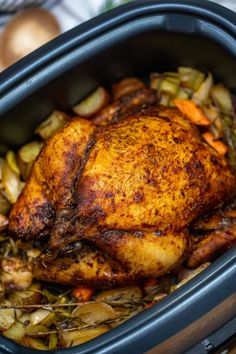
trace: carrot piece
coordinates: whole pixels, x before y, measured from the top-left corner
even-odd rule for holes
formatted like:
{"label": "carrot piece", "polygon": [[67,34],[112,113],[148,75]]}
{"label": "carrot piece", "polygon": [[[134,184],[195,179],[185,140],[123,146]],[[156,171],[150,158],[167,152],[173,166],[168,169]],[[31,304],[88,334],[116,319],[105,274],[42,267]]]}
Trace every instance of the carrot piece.
{"label": "carrot piece", "polygon": [[146,303],[144,306],[145,309],[147,309],[151,307],[157,303],[155,302],[148,302],[150,303]]}
{"label": "carrot piece", "polygon": [[71,292],[71,295],[76,299],[80,301],[85,302],[90,300],[94,292],[94,289],[84,286],[74,288]]}
{"label": "carrot piece", "polygon": [[202,108],[197,107],[197,106],[194,102],[190,100],[180,99],[175,99],[174,102],[177,108],[193,122],[194,124],[203,126],[207,126],[211,125],[211,121],[207,118],[201,109]]}
{"label": "carrot piece", "polygon": [[207,143],[215,149],[219,154],[223,156],[227,153],[228,149],[226,145],[223,142],[219,140],[215,140],[213,135],[209,132],[205,132],[204,134],[203,132],[203,137]]}

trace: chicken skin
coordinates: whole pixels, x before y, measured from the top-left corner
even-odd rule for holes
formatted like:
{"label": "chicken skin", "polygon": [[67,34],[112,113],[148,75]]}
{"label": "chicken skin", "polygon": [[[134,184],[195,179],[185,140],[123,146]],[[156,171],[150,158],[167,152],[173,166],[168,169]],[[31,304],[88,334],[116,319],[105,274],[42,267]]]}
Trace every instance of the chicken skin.
{"label": "chicken skin", "polygon": [[[18,200],[13,207],[10,216],[10,232],[19,238],[28,239],[49,236],[49,250],[37,258],[34,267],[34,276],[39,279],[73,285],[86,284],[96,286],[118,285],[140,280],[149,277],[161,276],[183,261],[191,248],[188,225],[199,216],[227,201],[235,187],[235,178],[226,160],[204,142],[195,126],[175,108],[159,107],[152,102],[152,107],[145,107],[142,100],[142,106],[137,105],[128,111],[123,110],[120,119],[111,117],[111,108],[102,113],[99,119],[91,121],[80,118],[74,119],[47,141],[34,164],[29,178]],[[62,250],[80,240],[82,247],[77,253],[67,254]],[[113,122],[105,126],[97,126],[98,122]]]}

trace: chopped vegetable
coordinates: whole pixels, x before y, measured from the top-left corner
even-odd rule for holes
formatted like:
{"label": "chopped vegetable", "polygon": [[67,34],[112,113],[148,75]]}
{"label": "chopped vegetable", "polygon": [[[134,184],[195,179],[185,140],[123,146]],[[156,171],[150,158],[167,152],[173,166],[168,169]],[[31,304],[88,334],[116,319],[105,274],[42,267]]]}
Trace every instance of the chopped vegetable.
{"label": "chopped vegetable", "polygon": [[58,338],[56,334],[55,333],[51,333],[49,337],[49,341],[48,348],[49,350],[53,350],[57,349],[58,342]]}
{"label": "chopped vegetable", "polygon": [[186,100],[189,99],[190,95],[188,91],[186,89],[182,88],[180,88],[176,96],[177,99],[182,99]]}
{"label": "chopped vegetable", "polygon": [[177,108],[193,122],[194,124],[204,126],[208,126],[211,124],[210,120],[206,117],[201,109],[202,108],[197,107],[197,105],[192,101],[191,100],[175,99],[174,102]]}
{"label": "chopped vegetable", "polygon": [[159,104],[164,106],[168,106],[170,102],[170,96],[166,94],[162,94],[159,101]]}
{"label": "chopped vegetable", "polygon": [[232,114],[233,112],[233,106],[231,96],[229,90],[224,87],[225,86],[218,84],[220,85],[215,85],[211,90],[211,96],[213,100],[220,108],[224,113],[228,114]]}
{"label": "chopped vegetable", "polygon": [[18,157],[18,163],[20,171],[21,178],[24,180],[22,181],[26,181],[30,173],[31,168],[33,164],[33,162],[29,163],[27,163],[23,162],[19,156],[18,154],[17,159]]}
{"label": "chopped vegetable", "polygon": [[18,165],[17,162],[15,154],[13,151],[9,151],[6,156],[6,160],[11,169],[18,175],[20,175],[20,170]]}
{"label": "chopped vegetable", "polygon": [[210,131],[214,136],[215,139],[218,139],[224,137],[224,133],[222,121],[222,118],[218,108],[212,105],[206,105],[202,107],[202,108],[205,114],[210,120],[212,123],[210,127]]}
{"label": "chopped vegetable", "polygon": [[51,309],[50,312],[50,314],[41,321],[41,325],[43,325],[48,327],[55,322],[56,317],[56,313],[54,312],[53,311],[51,307],[47,307]]}
{"label": "chopped vegetable", "polygon": [[67,331],[61,331],[60,335],[60,339],[62,347],[66,348],[77,345],[82,344],[98,336],[103,334],[109,330],[109,327],[105,325],[101,325],[94,328],[87,329],[83,330]]}
{"label": "chopped vegetable", "polygon": [[82,286],[80,287],[74,288],[71,293],[72,296],[79,301],[85,302],[90,300],[94,292],[94,289],[88,287]]}
{"label": "chopped vegetable", "polygon": [[162,80],[163,79],[163,75],[157,74],[158,73],[153,73],[152,75],[151,73],[150,80],[150,88],[151,88],[158,91]]}
{"label": "chopped vegetable", "polygon": [[36,248],[32,248],[26,251],[27,254],[27,258],[28,256],[29,260],[31,260],[39,256],[41,252],[41,250]]}
{"label": "chopped vegetable", "polygon": [[20,342],[23,337],[24,337],[25,333],[25,327],[20,318],[19,320],[15,321],[14,322],[11,327],[7,329],[7,330],[3,332],[3,335],[7,337],[16,341],[16,342]]}
{"label": "chopped vegetable", "polygon": [[73,311],[72,313],[73,315],[84,323],[89,324],[95,324],[104,322],[104,321],[112,319],[116,317],[116,313],[112,307],[109,305],[101,302],[99,303],[95,303],[87,304],[80,306]]}
{"label": "chopped vegetable", "polygon": [[[0,330],[1,332],[5,331],[12,326],[15,321],[15,313],[14,309],[0,309]],[[10,301],[6,300],[1,303],[3,304],[9,305],[11,304]]]}
{"label": "chopped vegetable", "polygon": [[100,85],[93,93],[78,104],[73,107],[73,111],[77,114],[82,117],[89,118],[95,115],[96,114],[109,103],[109,95],[107,91],[102,87]]}
{"label": "chopped vegetable", "polygon": [[32,325],[36,325],[40,323],[44,320],[49,316],[51,312],[49,310],[43,309],[39,309],[35,311],[30,314],[30,321]]}
{"label": "chopped vegetable", "polygon": [[[30,322],[26,327],[26,335],[30,336],[31,337],[46,337],[48,334],[48,328],[44,326],[41,324],[36,324],[34,325],[30,320]],[[32,318],[32,313],[31,316]]]}
{"label": "chopped vegetable", "polygon": [[226,145],[223,142],[219,140],[215,140],[214,136],[209,132],[205,132],[207,133],[203,133],[203,137],[207,143],[215,149],[219,154],[223,156],[227,153],[228,149]]}
{"label": "chopped vegetable", "polygon": [[229,163],[236,174],[236,133],[235,124],[233,116],[230,116],[226,115],[228,116],[223,116],[221,122],[223,126],[224,136],[224,138],[227,144],[228,150],[227,158],[228,158]]}
{"label": "chopped vegetable", "polygon": [[55,110],[47,119],[42,122],[36,130],[35,133],[39,135],[43,140],[46,140],[50,138],[61,128],[68,122],[69,118],[65,113]]}
{"label": "chopped vegetable", "polygon": [[184,87],[187,87],[194,90],[198,90],[204,79],[205,75],[201,72],[192,68],[188,67],[179,67],[178,70],[180,77],[182,84],[183,82]]}
{"label": "chopped vegetable", "polygon": [[18,152],[19,156],[24,163],[31,163],[35,160],[42,148],[43,144],[42,142],[33,141],[33,142],[27,144],[22,147]]}
{"label": "chopped vegetable", "polygon": [[5,162],[3,167],[2,174],[2,184],[7,197],[11,203],[15,203],[21,191],[22,187],[21,181],[20,180],[18,174],[11,169],[7,162]]}
{"label": "chopped vegetable", "polygon": [[211,73],[208,73],[208,75],[206,79],[202,83],[198,89],[193,95],[193,100],[197,102],[198,103],[203,103],[207,101],[210,95],[210,92],[213,86],[213,77]]}
{"label": "chopped vegetable", "polygon": [[32,338],[28,336],[24,336],[20,342],[23,346],[25,346],[29,347],[33,349],[42,350],[48,350],[48,346],[46,346],[44,342],[42,340],[34,338]]}
{"label": "chopped vegetable", "polygon": [[9,295],[9,299],[13,305],[20,305],[23,307],[26,305],[32,305],[40,303],[42,296],[40,290],[41,285],[38,283],[33,283],[32,285],[27,288],[27,290],[18,291],[14,292]]}
{"label": "chopped vegetable", "polygon": [[160,85],[160,92],[166,93],[167,95],[174,96],[178,93],[179,86],[178,83],[172,81],[168,78],[167,78],[163,80],[162,81]]}

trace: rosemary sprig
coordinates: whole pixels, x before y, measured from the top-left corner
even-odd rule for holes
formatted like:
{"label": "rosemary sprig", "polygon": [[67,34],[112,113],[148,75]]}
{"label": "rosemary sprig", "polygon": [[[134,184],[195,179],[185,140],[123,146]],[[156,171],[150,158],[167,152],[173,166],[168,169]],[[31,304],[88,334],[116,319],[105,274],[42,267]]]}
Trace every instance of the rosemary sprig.
{"label": "rosemary sprig", "polygon": [[95,303],[93,302],[77,302],[75,303],[68,303],[62,304],[58,303],[54,304],[47,303],[49,304],[34,304],[16,305],[0,305],[0,309],[33,309],[40,308],[49,310],[52,308],[61,308],[65,307],[78,306],[91,303]]}
{"label": "rosemary sprig", "polygon": [[53,334],[57,334],[61,331],[66,332],[70,332],[78,330],[84,330],[92,328],[94,328],[98,325],[97,324],[95,325],[77,326],[65,328],[61,329],[59,328],[43,332],[33,333],[27,333],[28,336],[33,337],[43,337],[47,335]]}
{"label": "rosemary sprig", "polygon": [[[0,309],[31,309],[40,308],[50,310],[51,308],[55,308],[72,307],[81,306],[87,304],[92,304],[97,303],[99,302],[90,301],[86,302],[79,302],[63,303],[59,303],[49,304],[51,303],[43,304],[35,304],[9,305],[0,305]],[[144,302],[141,300],[116,300],[112,301],[102,301],[102,302],[112,306],[117,306],[128,307],[128,308],[142,305]]]}
{"label": "rosemary sprig", "polygon": [[46,331],[34,333],[35,332],[30,333],[29,331],[26,336],[35,337],[44,337],[51,334],[58,334],[63,331],[64,332],[69,332],[76,331],[80,330],[80,331],[88,329],[96,328],[98,326],[102,324],[104,325],[108,325],[112,324],[117,323],[117,325],[121,323],[140,312],[141,311],[136,311],[125,315],[111,319],[99,322],[92,325],[90,324],[83,324],[66,328],[60,328],[60,324],[57,325],[57,328]]}

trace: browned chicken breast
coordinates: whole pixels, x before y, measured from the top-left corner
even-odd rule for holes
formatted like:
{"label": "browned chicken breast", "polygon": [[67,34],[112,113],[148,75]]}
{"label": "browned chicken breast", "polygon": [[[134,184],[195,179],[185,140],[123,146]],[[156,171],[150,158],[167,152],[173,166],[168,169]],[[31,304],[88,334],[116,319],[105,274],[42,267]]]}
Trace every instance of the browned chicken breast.
{"label": "browned chicken breast", "polygon": [[[50,252],[40,255],[35,264],[34,271],[35,278],[68,284],[92,284],[96,286],[109,286],[162,275],[184,260],[190,249],[190,238],[188,234],[188,226],[198,216],[227,201],[235,187],[235,178],[225,159],[203,141],[197,129],[177,109],[152,107],[146,109],[143,104],[130,113],[121,114],[120,119],[104,118],[100,118],[115,122],[104,127],[96,125],[92,122],[79,118],[73,120],[46,142],[44,147],[34,164],[31,174],[22,193],[11,211],[10,220],[10,232],[18,237],[28,239],[49,235]],[[63,248],[67,245],[82,239],[85,245],[77,254],[63,256]]]}

